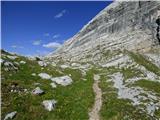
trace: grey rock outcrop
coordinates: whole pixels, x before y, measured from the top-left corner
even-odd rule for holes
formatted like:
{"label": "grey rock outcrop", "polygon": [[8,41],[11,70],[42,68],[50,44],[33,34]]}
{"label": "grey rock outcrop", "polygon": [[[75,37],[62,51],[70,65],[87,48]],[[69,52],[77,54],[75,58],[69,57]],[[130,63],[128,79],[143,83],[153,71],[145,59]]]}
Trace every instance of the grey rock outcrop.
{"label": "grey rock outcrop", "polygon": [[74,36],[65,42],[63,46],[55,51],[54,53],[48,55],[47,58],[54,59],[54,58],[59,59],[74,61],[80,60],[87,57],[89,54],[93,59],[94,54],[102,52],[105,50],[114,50],[121,49],[121,50],[125,49],[133,51],[146,52],[150,50],[152,48],[156,46],[159,46],[159,41],[157,35],[158,34],[159,36],[159,33],[157,33],[157,27],[159,28],[156,22],[160,15],[160,2],[158,1],[115,1],[108,6],[97,15],[87,24]]}

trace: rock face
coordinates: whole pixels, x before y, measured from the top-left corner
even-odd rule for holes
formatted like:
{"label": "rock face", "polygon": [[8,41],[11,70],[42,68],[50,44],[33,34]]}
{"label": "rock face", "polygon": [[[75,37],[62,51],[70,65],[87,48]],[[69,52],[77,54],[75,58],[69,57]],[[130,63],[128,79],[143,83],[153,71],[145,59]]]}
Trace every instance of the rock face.
{"label": "rock face", "polygon": [[72,61],[76,61],[85,58],[89,55],[93,56],[94,54],[102,51],[107,50],[125,49],[135,51],[145,52],[149,51],[152,47],[159,46],[159,31],[156,31],[160,29],[159,28],[159,23],[157,23],[158,19],[160,15],[160,2],[158,1],[134,1],[130,2],[124,1],[116,1],[114,2],[108,6],[97,15],[86,25],[74,36],[65,42],[64,45],[55,52],[48,55],[48,58],[57,58],[61,59],[66,60],[68,59]]}

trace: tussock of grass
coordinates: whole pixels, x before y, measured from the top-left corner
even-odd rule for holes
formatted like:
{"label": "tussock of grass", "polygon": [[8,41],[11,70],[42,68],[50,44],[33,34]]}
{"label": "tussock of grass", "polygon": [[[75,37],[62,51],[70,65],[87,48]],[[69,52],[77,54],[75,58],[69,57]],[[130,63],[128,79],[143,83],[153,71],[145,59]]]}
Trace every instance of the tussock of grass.
{"label": "tussock of grass", "polygon": [[135,86],[139,86],[147,90],[155,92],[160,95],[160,83],[159,82],[151,81],[143,79],[138,81],[137,80],[134,84]]}
{"label": "tussock of grass", "polygon": [[142,65],[147,69],[152,72],[160,76],[160,68],[159,68],[151,62],[148,60],[143,56],[137,53],[138,54],[132,53],[134,52],[129,52],[129,54],[135,61],[136,62],[141,65]]}

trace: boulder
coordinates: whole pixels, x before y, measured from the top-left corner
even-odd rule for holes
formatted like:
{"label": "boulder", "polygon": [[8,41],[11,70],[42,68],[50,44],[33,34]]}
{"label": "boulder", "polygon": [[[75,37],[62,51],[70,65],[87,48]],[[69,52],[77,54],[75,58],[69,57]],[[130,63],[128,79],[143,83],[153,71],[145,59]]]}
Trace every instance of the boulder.
{"label": "boulder", "polygon": [[38,87],[36,87],[32,92],[32,94],[36,95],[40,95],[44,94],[44,91]]}
{"label": "boulder", "polygon": [[55,104],[58,102],[54,100],[54,99],[52,100],[44,100],[42,103],[42,104],[45,108],[46,110],[51,111],[55,108]]}
{"label": "boulder", "polygon": [[20,61],[21,64],[26,64],[26,62],[24,61]]}
{"label": "boulder", "polygon": [[57,83],[58,84],[63,85],[61,86],[66,86],[71,84],[72,83],[72,79],[68,76],[61,76],[63,77],[59,77],[51,78],[52,81]]}
{"label": "boulder", "polygon": [[17,112],[18,111],[14,111],[14,112],[9,113],[5,116],[4,120],[7,120],[12,119],[16,116]]}
{"label": "boulder", "polygon": [[46,67],[48,65],[43,61],[38,61],[38,64],[43,67]]}
{"label": "boulder", "polygon": [[51,76],[46,73],[41,73],[37,75],[43,79],[51,79]]}

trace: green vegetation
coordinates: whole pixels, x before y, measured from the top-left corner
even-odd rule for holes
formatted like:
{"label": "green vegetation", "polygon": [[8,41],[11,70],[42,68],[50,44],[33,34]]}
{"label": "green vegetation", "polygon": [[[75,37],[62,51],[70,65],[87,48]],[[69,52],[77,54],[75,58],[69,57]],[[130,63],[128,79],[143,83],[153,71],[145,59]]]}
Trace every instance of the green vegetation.
{"label": "green vegetation", "polygon": [[122,74],[123,72],[124,80],[128,80],[127,79],[135,77],[135,76],[138,77],[142,76],[143,74],[140,70],[131,68],[122,68],[121,70]]}
{"label": "green vegetation", "polygon": [[[2,85],[1,83],[2,91],[2,119],[8,113],[13,111],[17,111],[17,114],[14,120],[31,120],[29,119],[38,120],[86,120],[89,118],[88,113],[92,107],[94,103],[94,95],[92,87],[93,83],[93,74],[99,74],[101,77],[99,85],[103,92],[102,97],[102,107],[100,112],[100,116],[102,120],[147,120],[152,119],[146,113],[141,111],[137,106],[132,105],[130,100],[126,99],[122,99],[118,98],[117,91],[118,90],[113,87],[113,83],[108,79],[110,79],[108,75],[110,75],[116,72],[120,72],[123,73],[124,79],[125,81],[130,78],[143,76],[142,72],[136,69],[131,67],[122,69],[114,67],[104,68],[99,67],[95,65],[92,69],[88,70],[86,76],[83,76],[81,71],[78,69],[66,68],[65,70],[58,66],[54,67],[51,65],[44,67],[40,67],[37,62],[38,61],[33,61],[21,56],[13,60],[9,59],[2,55],[2,59],[10,61],[14,64],[15,61],[19,63],[22,60],[26,62],[26,64],[15,65],[19,69],[16,71],[5,71],[3,65],[1,73],[2,77]],[[42,73],[42,72],[47,73],[55,77],[66,75],[71,76],[73,82],[70,86],[65,86],[57,85],[57,88],[52,88],[50,84],[53,81],[41,79],[37,74]],[[136,86],[142,87],[145,91],[152,91],[160,97],[160,83],[147,80],[139,80],[132,85],[127,87]],[[160,69],[153,64],[149,61],[145,59],[142,55],[131,53],[129,53],[134,59],[137,63],[143,65],[149,70],[160,76]],[[50,112],[44,109],[42,105],[42,100],[49,100],[54,99],[57,101],[56,108]],[[39,87],[46,92],[45,94],[38,96],[31,94],[31,91],[37,86],[33,83],[40,83]],[[13,83],[18,85],[19,89],[26,89],[30,92],[27,93],[25,92],[17,93],[11,92],[12,87]],[[107,59],[110,56],[115,55],[120,53],[120,50],[112,54],[107,50],[105,54]],[[158,110],[155,112],[156,116],[160,116],[160,111]],[[36,73],[37,76],[32,76],[31,73]],[[60,61],[59,64],[64,64],[64,61]],[[11,55],[11,54],[3,52],[3,54]],[[94,63],[90,62],[92,65]],[[85,64],[84,62],[80,64]]]}
{"label": "green vegetation", "polygon": [[[82,78],[81,71],[74,69],[69,69],[69,68],[62,70],[61,68],[57,67],[53,67],[49,65],[43,69],[38,65],[36,61],[32,61],[27,59],[24,57],[19,57],[14,60],[18,62],[22,60],[26,61],[26,64],[20,64],[19,69],[18,71],[7,71],[9,72],[4,71],[4,70],[2,65],[2,79],[3,77],[2,84],[2,119],[8,113],[13,111],[17,111],[17,114],[14,120],[32,120],[30,119],[37,120],[69,120],[73,119],[78,120],[83,120],[88,119],[88,110],[92,107],[94,100],[94,96],[92,88],[93,80],[93,71],[91,70],[88,71],[86,76]],[[67,75],[71,74],[71,78],[73,79],[73,83],[72,84],[68,86],[63,87],[65,86],[58,85],[57,88],[52,88],[50,85],[51,81],[42,79],[38,76],[33,76],[30,74],[34,73],[38,74],[42,72],[44,72],[56,77],[58,76]],[[54,110],[50,112],[44,109],[42,105],[42,101],[49,99],[55,99],[57,102],[55,110]],[[40,83],[39,87],[45,91],[45,94],[40,96],[32,95],[31,92],[36,86],[35,87],[34,83]],[[12,84],[14,84],[16,83],[19,88],[28,89],[28,93],[23,92],[19,93],[10,92],[12,88]],[[88,79],[84,82],[83,79]]]}
{"label": "green vegetation", "polygon": [[136,81],[133,85],[142,87],[143,88],[146,90],[152,91],[160,95],[160,83],[159,82],[151,81],[143,79],[142,80]]}
{"label": "green vegetation", "polygon": [[128,52],[129,54],[135,61],[136,62],[141,65],[142,65],[147,69],[152,72],[160,76],[160,68],[159,68],[151,62],[145,58],[145,57],[140,54],[136,53],[138,54],[136,54],[132,52]]}

